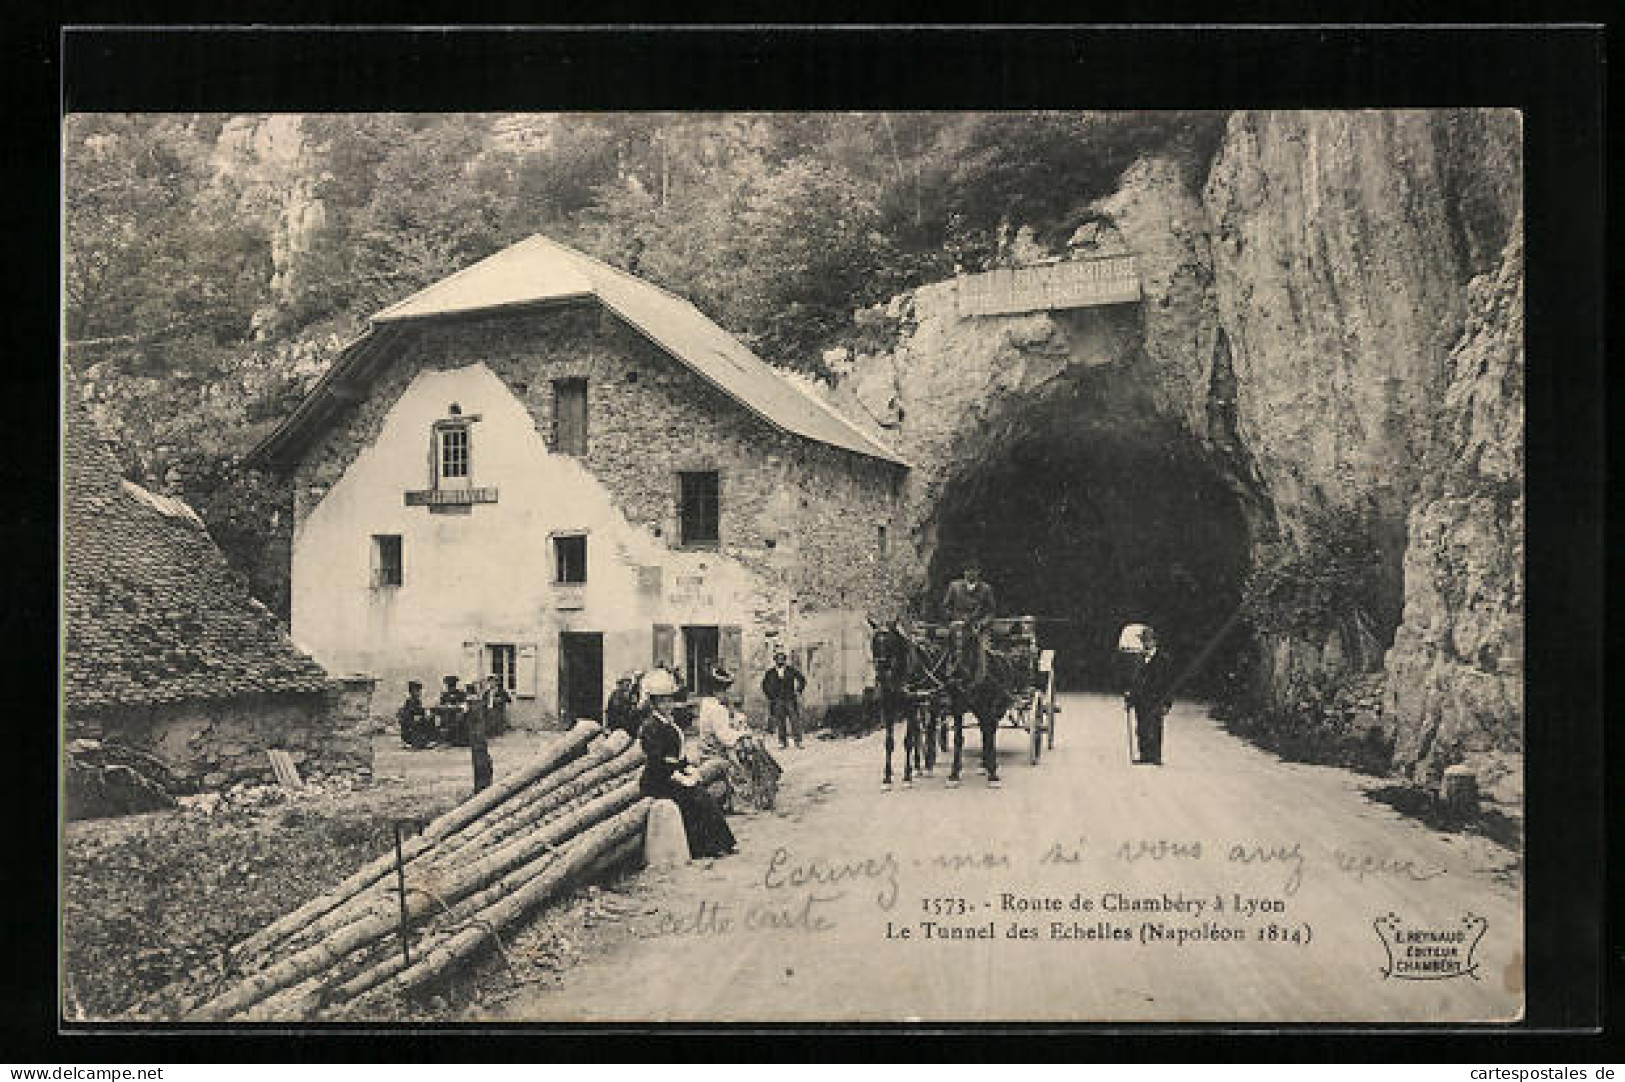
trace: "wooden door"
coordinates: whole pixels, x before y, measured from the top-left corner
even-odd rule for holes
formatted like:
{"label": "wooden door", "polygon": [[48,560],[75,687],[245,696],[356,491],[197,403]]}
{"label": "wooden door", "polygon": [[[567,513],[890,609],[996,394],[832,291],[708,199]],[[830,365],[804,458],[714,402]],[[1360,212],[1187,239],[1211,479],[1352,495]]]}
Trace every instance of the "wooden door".
{"label": "wooden door", "polygon": [[604,700],[603,675],[603,635],[599,633],[564,632],[560,635],[559,658],[560,716],[566,727],[572,726],[577,719],[586,718],[602,721]]}

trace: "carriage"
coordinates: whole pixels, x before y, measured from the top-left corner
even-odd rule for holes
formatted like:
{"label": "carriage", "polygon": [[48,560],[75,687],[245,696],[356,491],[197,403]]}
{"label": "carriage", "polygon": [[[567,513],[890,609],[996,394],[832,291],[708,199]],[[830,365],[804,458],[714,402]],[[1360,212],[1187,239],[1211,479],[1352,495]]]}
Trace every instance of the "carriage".
{"label": "carriage", "polygon": [[[999,726],[1019,728],[1025,733],[1030,762],[1037,765],[1046,746],[1053,749],[1058,715],[1054,682],[1054,651],[1039,649],[1035,616],[990,619],[980,640],[962,624],[876,625],[872,647],[887,731],[885,784],[890,785],[893,722],[906,722],[904,784],[911,782],[916,757],[925,775],[933,772],[939,741],[943,752],[948,751],[946,719],[952,721],[955,736],[950,784],[958,782],[963,712],[974,713],[984,732],[983,764],[991,785],[998,784],[994,736]],[[975,657],[974,672],[967,671],[966,657]]]}
{"label": "carriage", "polygon": [[1004,682],[1011,699],[1003,718],[1004,726],[1022,729],[1027,735],[1030,763],[1037,765],[1046,746],[1053,750],[1058,709],[1056,701],[1053,665],[1055,651],[1040,649],[1037,637],[1037,618],[1031,615],[1007,618],[994,618],[988,622],[988,641],[992,649],[1011,658],[1013,664]]}

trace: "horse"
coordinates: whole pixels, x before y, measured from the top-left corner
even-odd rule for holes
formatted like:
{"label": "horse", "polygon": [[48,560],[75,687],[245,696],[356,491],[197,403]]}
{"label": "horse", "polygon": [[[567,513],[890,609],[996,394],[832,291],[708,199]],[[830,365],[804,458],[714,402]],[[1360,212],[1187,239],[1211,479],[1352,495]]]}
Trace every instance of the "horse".
{"label": "horse", "polygon": [[950,663],[946,681],[949,709],[953,722],[953,759],[948,781],[949,786],[959,785],[962,763],[964,713],[968,711],[976,716],[982,737],[982,761],[989,787],[998,788],[1001,784],[998,778],[996,736],[1000,722],[1015,698],[1014,688],[1027,680],[1030,661],[988,647],[979,629],[961,620],[950,624],[948,646]]}
{"label": "horse", "polygon": [[946,666],[946,658],[922,645],[893,621],[881,626],[870,620],[872,632],[870,650],[875,669],[879,706],[886,729],[886,756],[883,785],[889,788],[893,782],[893,759],[896,723],[901,717],[904,721],[904,786],[911,786],[916,772],[928,775],[934,771],[936,756],[937,714],[932,705],[945,687],[939,674]]}

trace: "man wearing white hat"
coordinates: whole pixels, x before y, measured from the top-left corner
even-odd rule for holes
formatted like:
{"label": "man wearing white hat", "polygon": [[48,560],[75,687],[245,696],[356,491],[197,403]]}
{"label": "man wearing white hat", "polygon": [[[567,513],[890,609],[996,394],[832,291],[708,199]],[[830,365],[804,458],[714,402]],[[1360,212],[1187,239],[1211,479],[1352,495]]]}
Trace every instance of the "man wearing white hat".
{"label": "man wearing white hat", "polygon": [[1146,625],[1141,633],[1141,654],[1134,666],[1125,698],[1126,703],[1133,709],[1140,764],[1161,765],[1163,722],[1170,705],[1168,699],[1170,678],[1168,654],[1160,649],[1154,629]]}

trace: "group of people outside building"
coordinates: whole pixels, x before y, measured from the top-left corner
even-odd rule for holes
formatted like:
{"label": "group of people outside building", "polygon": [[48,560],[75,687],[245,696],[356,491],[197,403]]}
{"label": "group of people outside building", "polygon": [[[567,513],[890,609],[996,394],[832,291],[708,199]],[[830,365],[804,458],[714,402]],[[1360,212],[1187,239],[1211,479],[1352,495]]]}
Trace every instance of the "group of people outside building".
{"label": "group of people outside building", "polygon": [[469,743],[471,723],[477,713],[486,736],[496,736],[507,729],[506,708],[513,698],[502,685],[500,676],[493,674],[480,681],[460,682],[458,677],[450,675],[443,678],[443,686],[437,703],[431,707],[424,702],[422,681],[409,681],[407,697],[396,713],[403,744],[418,750],[444,744],[463,746]]}
{"label": "group of people outside building", "polygon": [[[605,730],[622,732],[641,744],[647,760],[639,785],[646,795],[675,802],[681,812],[692,856],[718,856],[734,851],[735,842],[724,815],[738,805],[769,811],[775,804],[782,768],[740,708],[740,701],[733,693],[734,675],[719,663],[707,673],[708,693],[690,702],[676,673],[664,667],[621,675],[610,695],[605,710]],[[446,676],[439,700],[432,708],[423,701],[421,681],[409,681],[407,698],[396,712],[402,743],[417,750],[443,744],[467,745],[471,750],[476,792],[491,784],[493,768],[487,741],[506,727],[506,705],[512,700],[496,675],[463,687],[455,676]],[[801,705],[807,679],[781,649],[761,678],[771,726],[775,727],[781,749],[804,744]],[[685,724],[705,756],[719,759],[727,765],[727,781],[716,795],[699,783],[686,749]]]}
{"label": "group of people outside building", "polygon": [[396,712],[402,743],[417,750],[442,744],[470,747],[476,793],[491,784],[494,768],[489,752],[489,739],[507,729],[506,708],[512,699],[498,674],[492,674],[480,681],[470,681],[464,686],[455,675],[445,675],[439,700],[432,709],[423,702],[421,681],[409,681],[407,699]]}
{"label": "group of people outside building", "polygon": [[[674,801],[680,811],[691,856],[705,858],[733,853],[737,845],[724,815],[742,804],[763,811],[775,805],[782,768],[750,724],[733,692],[734,675],[718,662],[706,675],[710,693],[684,705],[701,752],[726,764],[727,776],[717,795],[701,783],[693,771],[684,730],[677,720],[684,690],[673,672],[661,667],[620,677],[606,707],[606,727],[638,739],[647,759],[639,787],[647,796]],[[800,700],[806,680],[781,651],[763,679],[770,715],[778,727],[781,748],[786,747],[790,734],[801,747]]]}

